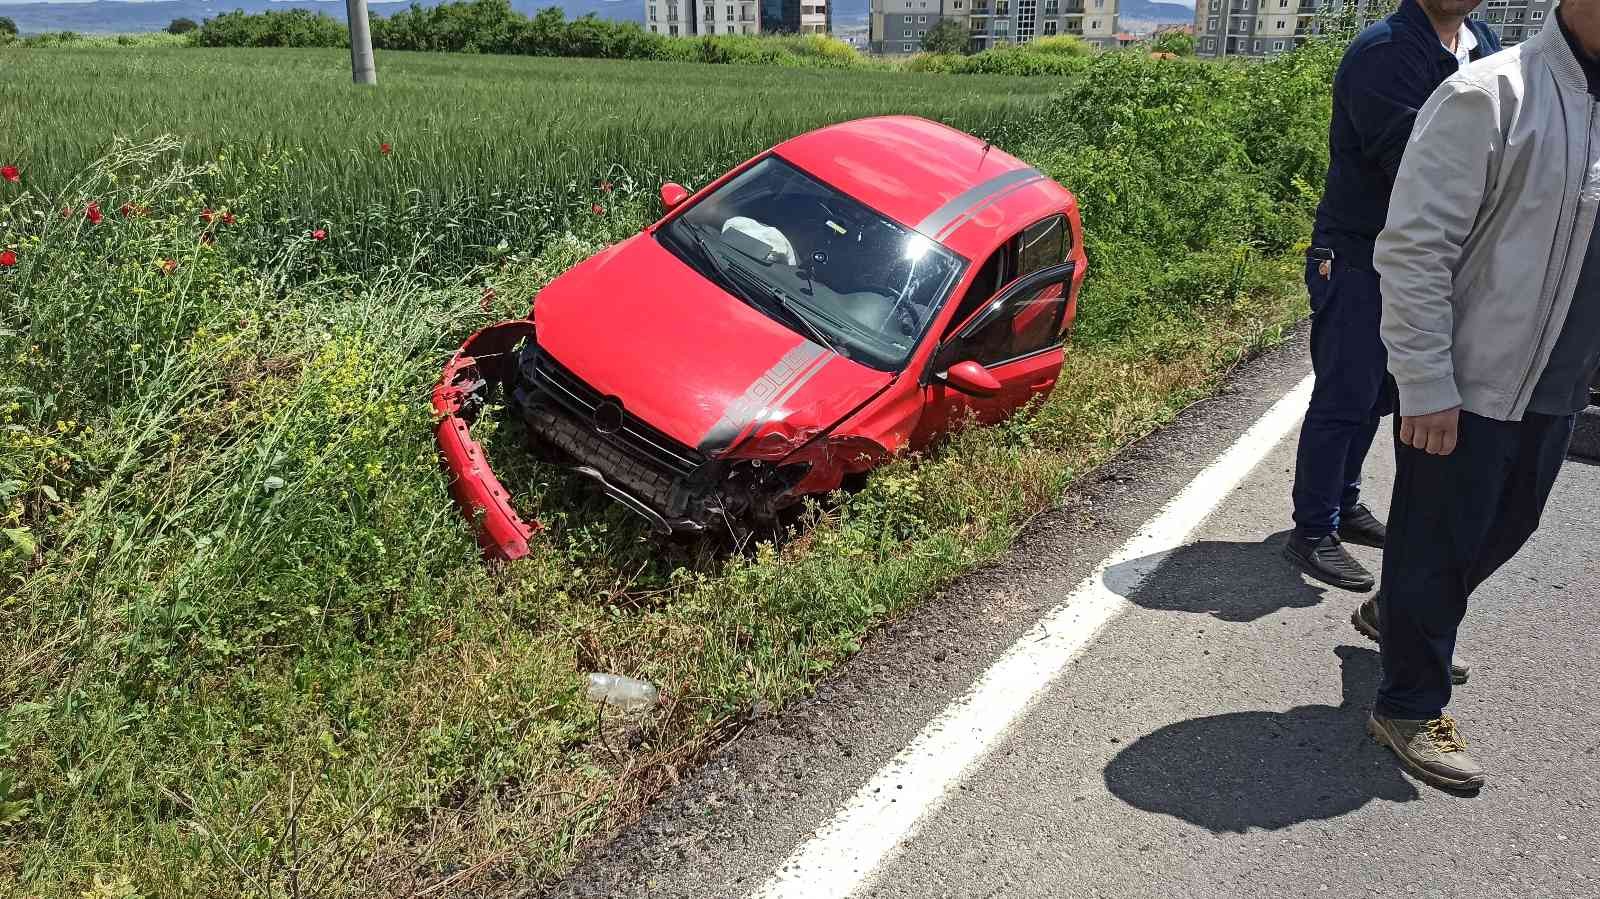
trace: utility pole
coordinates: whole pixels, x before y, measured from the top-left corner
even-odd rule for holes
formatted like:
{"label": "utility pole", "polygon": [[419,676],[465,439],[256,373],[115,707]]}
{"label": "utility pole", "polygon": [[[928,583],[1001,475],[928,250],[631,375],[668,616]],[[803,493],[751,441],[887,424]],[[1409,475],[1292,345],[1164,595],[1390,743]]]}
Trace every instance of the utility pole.
{"label": "utility pole", "polygon": [[377,81],[370,32],[370,27],[366,0],[346,0],[353,82],[357,84],[375,85]]}

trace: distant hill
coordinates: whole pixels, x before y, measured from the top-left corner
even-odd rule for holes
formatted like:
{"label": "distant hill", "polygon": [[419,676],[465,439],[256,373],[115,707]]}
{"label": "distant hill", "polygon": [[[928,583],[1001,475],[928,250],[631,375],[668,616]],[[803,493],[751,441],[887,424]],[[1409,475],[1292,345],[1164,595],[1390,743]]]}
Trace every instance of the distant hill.
{"label": "distant hill", "polygon": [[1194,7],[1168,2],[1152,2],[1152,0],[1121,0],[1119,7],[1119,19],[1124,20],[1138,20],[1154,22],[1160,24],[1179,24],[1192,23],[1194,19]]}
{"label": "distant hill", "polygon": [[[163,29],[175,18],[189,18],[197,22],[237,9],[251,12],[300,8],[323,12],[343,21],[346,7],[342,0],[147,0],[140,2],[125,0],[95,0],[91,2],[52,3],[8,3],[0,0],[0,15],[13,19],[23,34],[68,30],[88,34],[149,32]],[[607,18],[628,21],[643,21],[644,3],[639,0],[512,0],[516,9],[530,15],[545,7],[560,6],[571,18],[591,13]],[[379,14],[390,14],[410,5],[409,0],[395,2],[369,1],[369,10]]]}

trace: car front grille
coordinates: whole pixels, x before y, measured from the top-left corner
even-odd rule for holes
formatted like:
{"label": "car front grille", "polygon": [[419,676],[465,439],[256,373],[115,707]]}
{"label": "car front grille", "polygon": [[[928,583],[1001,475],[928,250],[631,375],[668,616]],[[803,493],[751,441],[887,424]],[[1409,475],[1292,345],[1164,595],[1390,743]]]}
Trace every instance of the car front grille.
{"label": "car front grille", "polygon": [[602,432],[595,422],[595,411],[607,397],[530,342],[523,352],[521,367],[523,385],[535,389],[567,413],[573,423],[611,447],[671,478],[687,477],[707,461],[702,454],[667,435],[624,409],[621,427],[610,433]]}

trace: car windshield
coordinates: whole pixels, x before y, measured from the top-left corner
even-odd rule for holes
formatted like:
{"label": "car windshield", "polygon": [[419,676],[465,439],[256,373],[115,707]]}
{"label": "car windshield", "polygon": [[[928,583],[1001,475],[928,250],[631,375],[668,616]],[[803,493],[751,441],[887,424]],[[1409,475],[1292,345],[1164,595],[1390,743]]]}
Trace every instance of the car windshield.
{"label": "car windshield", "polygon": [[663,244],[704,276],[787,327],[854,360],[880,370],[897,371],[904,367],[962,267],[959,259],[935,243],[900,226],[779,158],[769,156],[704,198],[658,233]]}

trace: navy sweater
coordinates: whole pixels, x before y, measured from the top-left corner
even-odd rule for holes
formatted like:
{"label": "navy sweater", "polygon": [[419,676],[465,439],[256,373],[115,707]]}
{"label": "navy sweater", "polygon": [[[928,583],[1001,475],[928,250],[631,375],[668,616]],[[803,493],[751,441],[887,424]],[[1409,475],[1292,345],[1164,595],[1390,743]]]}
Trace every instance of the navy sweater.
{"label": "navy sweater", "polygon": [[[1335,77],[1333,114],[1330,129],[1330,164],[1324,193],[1316,217],[1313,246],[1331,249],[1347,264],[1371,270],[1374,243],[1385,224],[1394,181],[1418,111],[1435,89],[1459,68],[1456,57],[1443,47],[1428,17],[1416,0],[1405,0],[1396,13],[1364,30],[1347,50]],[[1502,49],[1497,37],[1482,21],[1467,22],[1479,42],[1471,57],[1475,60]]]}

